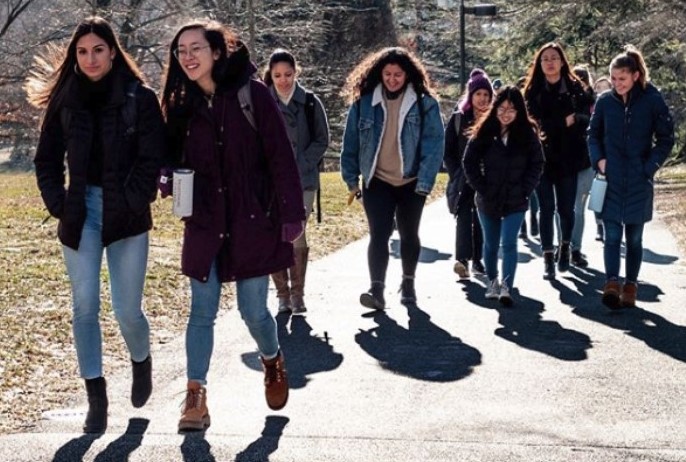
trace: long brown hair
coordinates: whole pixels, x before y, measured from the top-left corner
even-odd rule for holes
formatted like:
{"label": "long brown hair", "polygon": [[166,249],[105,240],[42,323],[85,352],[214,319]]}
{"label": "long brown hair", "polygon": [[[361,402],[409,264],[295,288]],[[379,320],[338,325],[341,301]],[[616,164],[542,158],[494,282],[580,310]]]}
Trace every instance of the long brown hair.
{"label": "long brown hair", "polygon": [[549,42],[542,46],[537,52],[528,70],[523,90],[524,97],[528,100],[532,94],[536,94],[544,87],[546,79],[541,66],[541,59],[543,52],[549,49],[554,49],[558,54],[561,60],[562,64],[560,71],[561,78],[568,82],[577,81],[579,80],[573,72],[565,53],[561,45],[555,42]]}

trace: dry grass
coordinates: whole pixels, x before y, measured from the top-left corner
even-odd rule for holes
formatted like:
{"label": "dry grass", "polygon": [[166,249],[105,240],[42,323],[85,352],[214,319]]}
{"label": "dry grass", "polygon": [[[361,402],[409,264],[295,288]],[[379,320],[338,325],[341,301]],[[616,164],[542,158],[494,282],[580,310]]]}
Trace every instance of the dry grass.
{"label": "dry grass", "polygon": [[[32,427],[43,411],[64,406],[72,393],[83,394],[83,385],[79,379],[71,333],[70,290],[56,233],[56,220],[43,221],[47,215],[36,187],[33,175],[29,173],[0,173],[0,230],[0,297],[2,304],[0,319],[3,334],[0,339],[0,434],[21,431]],[[166,343],[183,332],[188,314],[188,281],[180,273],[180,240],[183,226],[170,214],[170,199],[154,203],[155,228],[151,234],[151,247],[145,294],[145,308],[151,324],[152,340],[155,345]],[[337,172],[322,175],[322,197],[323,221],[320,225],[312,218],[308,226],[308,239],[312,249],[311,258],[317,259],[363,236],[368,228],[360,204],[346,205],[347,191]],[[102,319],[105,374],[110,376],[114,370],[128,366],[128,356],[111,311],[108,287],[104,282]],[[440,197],[445,189],[446,175],[441,174],[430,200]],[[232,298],[231,290],[226,290],[221,306],[228,306]],[[103,270],[103,281],[107,276]]]}
{"label": "dry grass", "polygon": [[661,169],[658,174],[656,182],[655,207],[661,215],[676,238],[680,249],[682,253],[686,253],[686,165],[681,165]]}

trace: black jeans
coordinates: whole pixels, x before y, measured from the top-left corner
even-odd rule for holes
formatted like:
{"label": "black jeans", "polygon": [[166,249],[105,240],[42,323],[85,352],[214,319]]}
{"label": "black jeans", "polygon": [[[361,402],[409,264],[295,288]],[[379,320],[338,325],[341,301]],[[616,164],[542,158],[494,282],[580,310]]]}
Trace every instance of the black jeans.
{"label": "black jeans", "polygon": [[571,175],[566,177],[558,178],[553,181],[549,176],[544,174],[541,178],[536,190],[540,208],[539,226],[541,242],[541,247],[543,251],[553,251],[553,246],[555,211],[559,214],[561,231],[560,242],[570,242],[574,223],[574,208],[576,196],[577,180],[577,175]]}
{"label": "black jeans", "polygon": [[472,200],[468,203],[463,204],[458,208],[456,218],[456,235],[455,260],[466,260],[479,261],[482,259],[483,245],[483,239],[480,221],[473,200],[473,193]]}
{"label": "black jeans", "polygon": [[421,246],[418,233],[423,208],[426,200],[425,196],[415,193],[416,182],[398,187],[389,184],[377,178],[370,180],[369,187],[363,190],[363,203],[369,226],[370,240],[368,251],[368,263],[371,282],[385,282],[386,272],[389,260],[389,240],[392,234],[395,217],[400,238],[400,251],[403,274],[413,276],[417,267]]}

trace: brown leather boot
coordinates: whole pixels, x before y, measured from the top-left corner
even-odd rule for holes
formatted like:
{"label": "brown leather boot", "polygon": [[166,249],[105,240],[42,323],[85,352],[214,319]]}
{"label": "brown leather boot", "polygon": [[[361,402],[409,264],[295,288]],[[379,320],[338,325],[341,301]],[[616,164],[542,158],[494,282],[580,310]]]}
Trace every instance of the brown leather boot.
{"label": "brown leather boot", "polygon": [[199,383],[194,381],[189,381],[187,385],[187,391],[184,406],[178,426],[178,432],[195,431],[200,431],[204,430],[210,426],[210,417],[206,401],[207,393],[206,388]]}
{"label": "brown leather boot", "polygon": [[620,298],[620,302],[621,306],[627,308],[631,307],[635,307],[636,303],[637,291],[637,285],[634,283],[625,283],[622,288]]}
{"label": "brown leather boot", "polygon": [[289,388],[287,374],[285,367],[283,354],[280,350],[278,354],[275,358],[268,360],[261,358],[265,375],[264,379],[265,391],[265,395],[268,406],[273,410],[280,410],[286,405],[289,394]]}
{"label": "brown leather boot", "polygon": [[303,313],[307,311],[304,301],[304,287],[308,261],[309,251],[309,247],[303,247],[299,248],[294,248],[295,258],[295,265],[290,268],[291,284],[291,295],[290,299],[293,313]]}
{"label": "brown leather boot", "polygon": [[603,289],[602,299],[602,303],[612,309],[616,309],[620,307],[620,285],[618,281],[614,280],[608,280]]}
{"label": "brown leather boot", "polygon": [[290,312],[292,308],[291,305],[291,292],[288,285],[289,281],[288,270],[282,270],[271,274],[277,293],[277,297],[279,302],[278,309],[279,312]]}

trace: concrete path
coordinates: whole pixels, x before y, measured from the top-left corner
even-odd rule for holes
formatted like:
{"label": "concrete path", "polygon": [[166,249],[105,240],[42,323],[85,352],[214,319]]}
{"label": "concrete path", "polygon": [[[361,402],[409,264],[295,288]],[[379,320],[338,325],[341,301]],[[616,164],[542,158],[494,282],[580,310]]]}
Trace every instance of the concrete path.
{"label": "concrete path", "polygon": [[[0,436],[0,461],[14,461],[376,461],[685,461],[686,449],[686,269],[672,236],[658,219],[647,226],[638,307],[613,314],[599,304],[599,291],[603,282],[602,246],[593,240],[593,226],[588,226],[583,249],[592,264],[587,270],[574,269],[550,283],[541,279],[542,265],[537,239],[520,244],[515,307],[507,309],[484,299],[484,281],[457,282],[451,267],[455,225],[442,200],[426,208],[421,231],[423,250],[417,275],[418,307],[406,308],[399,303],[400,259],[391,258],[386,293],[388,310],[376,314],[358,305],[359,293],[367,288],[366,239],[309,265],[307,316],[277,317],[292,387],[290,403],[282,412],[271,413],[264,402],[261,374],[254,346],[235,309],[223,310],[216,327],[216,343],[208,388],[212,425],[205,434],[178,435],[175,431],[186,380],[183,337],[154,351],[155,389],[149,405],[138,411],[129,405],[129,370],[110,378],[110,425],[106,434],[98,437],[80,435],[83,413],[71,411],[75,418],[41,422],[34,433]],[[73,405],[83,411],[84,401]]]}

